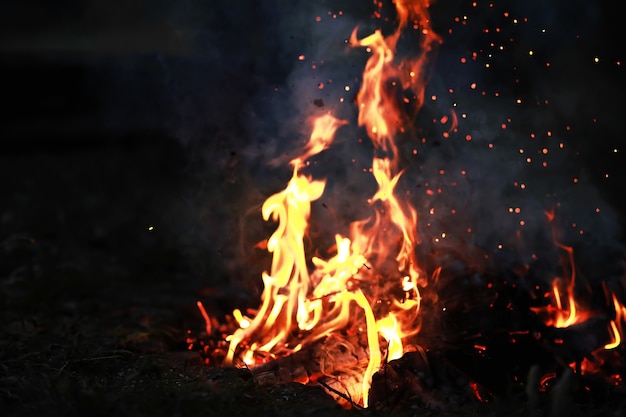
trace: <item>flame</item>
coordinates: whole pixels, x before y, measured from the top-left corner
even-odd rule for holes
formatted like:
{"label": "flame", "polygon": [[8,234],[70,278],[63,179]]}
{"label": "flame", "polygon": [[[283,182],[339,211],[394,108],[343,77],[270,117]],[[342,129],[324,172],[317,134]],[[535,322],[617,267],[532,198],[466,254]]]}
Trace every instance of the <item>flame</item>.
{"label": "flame", "polygon": [[304,154],[291,161],[293,168],[293,176],[284,190],[269,197],[262,206],[262,215],[265,221],[271,218],[278,223],[278,227],[268,240],[267,251],[274,253],[270,273],[263,273],[264,290],[262,296],[262,304],[254,319],[243,318],[240,312],[234,312],[234,316],[240,324],[240,328],[228,338],[231,345],[224,363],[232,363],[237,346],[245,339],[255,339],[248,350],[246,363],[250,362],[254,352],[269,352],[280,343],[285,343],[294,323],[300,323],[301,329],[310,327],[311,316],[315,316],[317,302],[307,303],[311,281],[306,261],[303,241],[307,229],[311,203],[321,197],[325,186],[325,181],[316,181],[299,173],[299,169],[309,157],[326,148],[333,139],[336,129],[347,122],[326,115],[314,120],[314,129]]}
{"label": "flame", "polygon": [[[555,278],[552,284],[552,304],[544,307],[530,308],[533,312],[544,317],[544,324],[557,328],[566,328],[586,321],[594,316],[593,312],[581,309],[575,296],[576,284],[576,268],[573,248],[561,243],[555,238],[553,228],[553,241],[555,245],[566,253],[563,264],[563,270],[569,271],[569,276]],[[610,341],[592,352],[594,359],[585,358],[579,363],[575,361],[569,364],[570,368],[583,374],[597,372],[604,361],[602,353],[614,349],[622,345],[623,335],[623,324],[626,319],[626,308],[619,300],[616,294],[605,287],[606,298],[611,300],[616,316],[608,322],[607,329]],[[549,211],[545,213],[550,222],[554,221],[555,217],[554,211]]]}
{"label": "flame", "polygon": [[[329,148],[338,129],[348,122],[327,114],[313,120],[313,132],[301,155],[292,160],[293,174],[285,189],[269,197],[262,206],[262,218],[278,223],[275,231],[264,245],[273,256],[270,271],[262,274],[264,288],[261,297],[262,303],[253,319],[245,316],[238,310],[232,312],[240,327],[226,339],[231,343],[224,364],[232,364],[236,358],[250,366],[292,353],[332,335],[334,340],[354,351],[357,347],[341,337],[341,332],[353,331],[365,334],[367,361],[356,383],[348,387],[352,398],[367,407],[372,375],[382,366],[384,348],[386,361],[399,358],[404,354],[406,338],[419,333],[420,287],[428,285],[425,276],[420,270],[416,256],[418,214],[412,206],[396,198],[396,190],[403,171],[398,168],[398,150],[394,141],[398,132],[404,132],[415,114],[422,107],[427,76],[425,70],[431,51],[440,38],[430,28],[427,0],[396,0],[397,28],[390,36],[384,37],[380,29],[359,41],[356,28],[349,41],[353,47],[365,47],[371,54],[363,73],[362,84],[356,98],[359,126],[364,126],[375,148],[371,171],[379,188],[368,201],[373,211],[372,217],[353,222],[350,226],[350,237],[335,235],[336,254],[327,260],[315,256],[307,263],[304,241],[307,232],[312,202],[320,198],[324,191],[326,181],[313,179],[300,172],[306,167],[308,158]],[[401,34],[410,21],[420,35],[419,56],[396,62],[395,49]],[[399,101],[398,91],[406,96]],[[335,364],[334,369],[341,369],[341,364]]]}
{"label": "flame", "polygon": [[[427,73],[425,69],[434,46],[441,41],[441,37],[431,30],[428,9],[430,3],[426,1],[399,0],[395,2],[398,19],[396,30],[390,36],[384,37],[380,29],[359,41],[356,27],[352,33],[350,40],[350,45],[364,47],[373,54],[367,62],[363,75],[363,81],[356,100],[359,109],[358,124],[365,127],[376,148],[384,152],[389,152],[393,158],[397,155],[397,149],[393,140],[396,133],[410,123],[411,114],[400,108],[396,90],[411,91],[412,97],[401,102],[413,101],[413,108],[415,113],[423,106]],[[399,39],[411,18],[415,27],[421,31],[418,57],[403,60],[398,64],[395,59],[395,50]]]}
{"label": "flame", "polygon": [[604,347],[605,350],[609,350],[614,349],[621,345],[622,341],[623,333],[623,324],[626,319],[626,308],[618,299],[616,295],[612,292],[612,300],[615,310],[616,317],[610,321],[609,326],[611,333],[612,337],[612,341],[606,344]]}
{"label": "flame", "polygon": [[[608,363],[611,363],[612,358],[610,352],[621,346],[624,338],[623,330],[624,320],[626,320],[626,308],[619,300],[617,296],[614,292],[610,291],[606,293],[610,296],[615,312],[615,317],[609,321],[607,328],[610,341],[592,352],[593,357],[586,357],[579,363],[573,362],[569,364],[570,368],[583,374],[593,374],[601,372],[603,367]],[[606,379],[616,386],[622,385],[622,376],[618,373],[605,373]]]}
{"label": "flame", "polygon": [[[569,271],[569,276],[557,277],[552,281],[552,296],[553,304],[545,307],[530,308],[534,313],[546,315],[545,324],[557,328],[565,328],[588,320],[593,315],[589,312],[580,310],[575,297],[576,283],[576,266],[573,248],[558,241],[554,235],[554,228],[553,231],[553,241],[556,246],[564,251],[566,255],[563,259],[563,271]],[[550,223],[555,220],[555,214],[552,210],[545,213]]]}
{"label": "flame", "polygon": [[[558,286],[558,279],[555,280],[553,287],[554,298],[556,302],[556,314],[554,326],[558,328],[564,328],[585,321],[591,316],[584,312],[577,311],[576,301],[574,296],[574,292],[576,284],[576,268],[573,248],[555,241],[555,244],[566,252],[567,256],[567,268],[570,272],[570,276],[568,280],[566,291],[566,303],[562,305],[561,297]],[[567,306],[564,309],[563,305]]]}

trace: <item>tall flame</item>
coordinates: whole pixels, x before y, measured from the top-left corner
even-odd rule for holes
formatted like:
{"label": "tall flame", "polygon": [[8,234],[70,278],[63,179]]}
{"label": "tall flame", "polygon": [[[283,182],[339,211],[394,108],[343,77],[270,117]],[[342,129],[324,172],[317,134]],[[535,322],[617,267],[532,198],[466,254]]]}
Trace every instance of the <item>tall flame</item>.
{"label": "tall flame", "polygon": [[[360,41],[357,37],[357,28],[353,29],[350,45],[364,47],[373,54],[367,62],[363,75],[363,82],[357,96],[357,104],[359,108],[358,124],[365,127],[377,150],[390,153],[392,158],[396,162],[397,150],[394,141],[395,133],[403,130],[410,121],[411,114],[407,114],[398,101],[397,89],[411,92],[411,97],[404,97],[403,104],[412,103],[414,113],[420,110],[424,101],[424,94],[427,78],[426,66],[434,46],[442,41],[430,27],[430,20],[428,11],[429,1],[396,0],[395,2],[398,19],[396,30],[390,36],[384,37],[380,28]],[[398,41],[409,21],[413,21],[413,27],[422,32],[417,57],[396,62],[395,52]]]}
{"label": "tall flame", "polygon": [[[255,339],[244,355],[244,361],[250,365],[254,363],[252,357],[255,352],[269,352],[280,343],[284,344],[295,323],[300,323],[301,328],[305,329],[311,326],[309,322],[311,313],[315,313],[306,302],[311,282],[306,261],[303,241],[307,229],[311,203],[322,196],[325,185],[325,181],[315,181],[299,173],[299,169],[309,157],[323,150],[331,143],[337,128],[346,123],[329,115],[325,115],[315,120],[313,132],[303,155],[291,161],[293,168],[293,176],[284,190],[269,197],[262,206],[262,214],[265,221],[272,219],[278,223],[278,227],[269,239],[267,245],[268,251],[274,254],[270,273],[263,273],[264,291],[262,295],[262,304],[254,320],[240,319],[240,328],[229,337],[230,348],[225,361],[231,364],[238,344],[245,339]],[[237,311],[235,317],[242,316]],[[247,324],[241,326],[242,321]]]}
{"label": "tall flame", "polygon": [[[224,363],[231,364],[237,356],[250,367],[266,360],[290,354],[332,334],[336,336],[349,329],[365,332],[367,360],[351,398],[367,406],[371,378],[383,363],[383,348],[387,360],[399,358],[404,352],[406,338],[419,332],[418,317],[420,306],[419,287],[427,285],[416,258],[418,215],[414,208],[396,198],[395,191],[402,173],[398,166],[398,150],[394,141],[399,131],[403,133],[414,115],[422,106],[427,75],[425,69],[431,51],[440,38],[431,30],[427,8],[430,4],[424,0],[395,0],[398,26],[390,36],[384,37],[380,29],[359,41],[355,28],[350,41],[352,46],[366,48],[371,54],[364,70],[361,87],[357,95],[358,124],[364,127],[374,146],[372,172],[379,189],[368,201],[374,212],[371,218],[355,221],[350,228],[350,238],[336,234],[336,255],[328,260],[313,256],[311,273],[305,255],[304,239],[307,231],[312,202],[320,198],[324,191],[326,181],[313,179],[300,173],[310,157],[330,147],[337,130],[348,122],[327,114],[314,120],[314,130],[306,147],[300,156],[292,160],[293,174],[285,189],[269,197],[262,206],[263,219],[277,221],[277,228],[268,240],[267,248],[273,255],[271,271],[263,273],[262,303],[254,318],[248,318],[236,309],[233,314],[240,326],[228,339],[231,345]],[[396,63],[395,50],[400,36],[409,23],[420,34],[419,56]],[[400,101],[396,90],[401,88],[405,97]],[[412,107],[412,114],[407,114],[407,108]]]}

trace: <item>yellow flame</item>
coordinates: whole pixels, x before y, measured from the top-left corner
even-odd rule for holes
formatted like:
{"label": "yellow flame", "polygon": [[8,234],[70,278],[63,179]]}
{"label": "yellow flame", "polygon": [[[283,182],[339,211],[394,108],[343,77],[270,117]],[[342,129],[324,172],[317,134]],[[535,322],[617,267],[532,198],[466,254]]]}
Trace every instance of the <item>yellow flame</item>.
{"label": "yellow flame", "polygon": [[340,120],[329,114],[324,115],[314,119],[313,124],[313,130],[303,155],[291,161],[291,165],[298,166],[311,156],[318,154],[329,147],[334,137],[335,131],[340,127],[348,123],[344,120]]}
{"label": "yellow flame", "polygon": [[310,278],[306,261],[303,241],[307,229],[311,202],[322,196],[325,185],[325,181],[316,181],[299,173],[299,167],[313,152],[325,149],[332,140],[335,130],[346,122],[327,115],[315,120],[315,127],[306,151],[303,156],[292,161],[294,166],[292,178],[284,190],[269,197],[262,206],[262,216],[267,222],[271,217],[279,226],[267,241],[267,250],[274,254],[270,273],[263,273],[264,290],[262,296],[262,304],[254,319],[238,329],[229,337],[230,347],[225,360],[225,364],[232,363],[238,345],[245,339],[255,340],[249,351],[268,352],[280,343],[285,342],[294,322],[305,322],[308,315],[306,298],[309,292]]}
{"label": "yellow flame", "polygon": [[399,359],[403,353],[401,336],[402,332],[400,331],[398,322],[394,315],[390,314],[384,318],[377,321],[377,331],[388,341],[388,347],[387,360]]}

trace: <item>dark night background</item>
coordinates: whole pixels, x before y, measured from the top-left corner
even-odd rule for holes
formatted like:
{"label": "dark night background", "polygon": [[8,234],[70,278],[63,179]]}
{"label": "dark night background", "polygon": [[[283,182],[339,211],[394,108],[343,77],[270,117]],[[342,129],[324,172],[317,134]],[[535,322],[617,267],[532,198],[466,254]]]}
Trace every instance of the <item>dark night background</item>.
{"label": "dark night background", "polygon": [[[192,312],[197,298],[212,294],[218,302],[209,307],[224,314],[246,296],[258,297],[261,271],[268,266],[267,256],[252,247],[273,229],[260,221],[259,206],[268,195],[281,189],[291,172],[285,165],[270,165],[268,161],[299,148],[308,135],[307,117],[329,108],[348,118],[366,55],[358,51],[348,52],[344,42],[357,24],[367,33],[378,24],[370,1],[140,1],[66,0],[59,2],[20,0],[0,3],[0,186],[0,302],[7,323],[19,315],[35,315],[47,310],[85,317],[105,316],[130,306],[187,305]],[[459,207],[464,199],[467,215],[457,222],[446,218],[432,221],[432,229],[450,227],[451,236],[471,223],[476,230],[472,242],[489,249],[514,235],[518,219],[512,222],[506,208],[516,204],[526,210],[529,235],[545,227],[542,211],[558,202],[565,224],[584,229],[592,245],[601,241],[600,257],[619,252],[624,239],[626,206],[622,197],[625,165],[623,101],[624,85],[622,22],[613,2],[551,0],[478,2],[437,0],[430,9],[434,28],[443,37],[426,96],[437,95],[436,103],[428,100],[419,118],[426,143],[408,141],[403,149],[420,151],[414,159],[409,157],[405,185],[414,190],[435,179],[440,168],[453,173],[467,168],[470,178],[459,179],[459,189],[429,200],[415,194],[421,216],[431,207]],[[368,149],[356,143],[355,137],[337,140],[338,155],[319,159],[325,176],[347,179],[349,193],[345,194],[340,181],[328,183],[329,197],[346,206],[347,216],[361,211],[341,198],[367,188],[345,165],[355,153],[367,156]],[[444,141],[435,120],[448,113],[454,101],[469,118],[460,120],[459,133]],[[538,161],[542,147],[550,147],[547,170],[524,163],[518,154],[521,146]],[[201,318],[190,311],[181,325],[202,327]],[[510,186],[516,181],[527,182],[529,190],[524,196]],[[560,141],[566,145],[562,154],[553,146]],[[336,98],[343,93],[347,102],[339,107]],[[319,64],[316,72],[310,69],[311,59]],[[351,94],[342,90],[350,82]]]}

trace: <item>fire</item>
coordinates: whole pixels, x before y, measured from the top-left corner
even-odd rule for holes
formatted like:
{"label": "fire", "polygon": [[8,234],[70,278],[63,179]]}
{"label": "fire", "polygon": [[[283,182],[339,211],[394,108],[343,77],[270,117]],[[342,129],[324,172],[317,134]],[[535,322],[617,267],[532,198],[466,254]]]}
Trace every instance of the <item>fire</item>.
{"label": "fire", "polygon": [[615,310],[616,317],[610,321],[610,328],[612,337],[612,341],[608,343],[604,346],[604,349],[609,350],[616,348],[620,345],[622,341],[623,329],[623,323],[626,318],[626,307],[618,300],[617,296],[613,292],[612,296],[612,300]]}
{"label": "fire", "polygon": [[[349,121],[337,118],[330,112],[311,119],[311,135],[304,147],[289,163],[292,173],[284,189],[268,197],[261,208],[262,219],[276,223],[276,228],[269,238],[255,246],[272,254],[271,268],[262,274],[263,288],[260,306],[255,310],[233,310],[232,315],[239,327],[225,338],[229,345],[223,365],[240,364],[250,368],[308,349],[314,349],[319,373],[294,379],[306,383],[324,376],[338,383],[332,386],[333,392],[345,391],[345,397],[367,408],[373,375],[384,366],[384,362],[399,359],[407,352],[418,348],[422,308],[421,290],[438,279],[442,267],[436,267],[429,280],[418,259],[418,211],[398,193],[404,171],[396,142],[399,136],[411,132],[413,119],[423,106],[428,75],[427,66],[441,38],[430,28],[427,0],[395,0],[397,26],[391,34],[385,36],[381,28],[360,39],[358,27],[352,31],[349,41],[351,47],[365,49],[369,54],[355,100],[358,124],[372,141],[373,153],[370,171],[378,189],[366,200],[372,215],[350,222],[347,235],[335,233],[333,251],[313,250],[306,246],[313,204],[323,196],[327,181],[306,174],[312,157],[331,148],[334,138]],[[532,308],[546,326],[562,329],[581,324],[598,315],[578,297],[581,289],[573,249],[556,238],[553,228],[553,243],[562,252],[560,272],[553,279],[545,297],[550,305]],[[601,340],[594,354],[598,360],[569,364],[573,368],[586,373],[603,361],[598,355],[622,346],[626,308],[615,293],[606,291],[607,306],[612,303],[615,316],[607,320],[606,340]],[[419,39],[417,55],[407,58],[396,56],[397,45],[407,28],[412,28]],[[450,124],[448,134],[458,128],[457,114],[453,111],[439,120],[440,125]],[[205,320],[207,333],[215,332],[212,321],[199,301],[198,306]],[[549,372],[539,382],[544,389],[557,375]],[[480,353],[488,352],[488,343],[474,343],[473,348]],[[481,401],[486,400],[476,382],[469,385]],[[306,256],[311,253],[331,253],[328,257]],[[555,219],[555,213],[551,211],[545,213],[550,223]],[[431,196],[436,192],[429,188],[426,193]],[[435,239],[446,238],[445,232]],[[560,337],[554,344],[564,343]]]}
{"label": "fire", "polygon": [[[431,30],[428,10],[429,2],[424,0],[418,1],[400,0],[395,2],[398,18],[398,24],[395,31],[387,37],[383,36],[381,30],[377,30],[372,34],[361,40],[357,39],[357,28],[353,31],[350,41],[351,45],[367,48],[372,54],[365,67],[362,85],[357,95],[357,105],[359,109],[358,124],[365,127],[377,150],[390,153],[392,158],[398,155],[394,141],[395,134],[405,128],[410,122],[410,115],[400,108],[396,93],[398,89],[411,92],[411,98],[407,97],[401,102],[414,101],[413,107],[414,111],[419,111],[423,104],[427,75],[425,68],[435,45],[441,42],[440,36]],[[419,47],[420,54],[415,58],[403,60],[397,64],[395,57],[395,50],[400,37],[409,22],[409,18],[413,20],[414,27],[420,29],[422,34]]]}
{"label": "fire", "polygon": [[[331,336],[335,342],[351,351],[365,350],[367,358],[365,365],[349,370],[338,362],[333,364],[334,370],[350,376],[354,382],[344,382],[353,400],[367,406],[372,375],[380,368],[384,360],[398,359],[404,352],[407,338],[419,333],[420,289],[428,284],[419,266],[416,256],[418,214],[412,206],[396,198],[395,189],[402,174],[398,164],[398,150],[394,142],[398,132],[404,132],[414,115],[422,107],[427,76],[425,69],[431,52],[440,39],[430,28],[427,1],[396,0],[397,29],[385,38],[380,29],[359,41],[356,28],[349,41],[353,47],[365,47],[371,54],[363,74],[361,87],[356,98],[359,125],[364,127],[374,146],[374,154],[371,171],[379,188],[368,201],[374,213],[370,218],[351,223],[349,238],[336,234],[336,254],[327,261],[315,256],[308,263],[304,244],[312,203],[324,194],[325,180],[316,180],[303,174],[309,158],[329,148],[338,129],[348,122],[327,114],[315,119],[310,139],[301,155],[292,160],[293,174],[285,189],[269,197],[262,206],[263,219],[277,222],[277,228],[267,242],[267,250],[273,254],[271,269],[262,276],[264,288],[261,298],[262,302],[254,317],[246,317],[238,310],[232,312],[240,327],[226,339],[231,343],[224,364],[231,364],[237,359],[250,366],[293,353]],[[410,22],[420,35],[419,56],[397,62],[395,52],[398,39]],[[363,334],[365,346],[358,346],[347,336]],[[399,100],[398,92],[406,97]],[[412,105],[412,114],[406,110]]]}
{"label": "fire", "polygon": [[[623,345],[623,340],[624,336],[623,325],[626,318],[626,307],[619,300],[615,293],[609,292],[615,313],[615,317],[610,320],[607,327],[609,341],[605,345],[598,348],[592,352],[593,358],[584,358],[580,364],[573,363],[569,364],[571,369],[578,370],[583,374],[592,374],[600,372],[605,363],[610,363],[611,357],[611,353]],[[606,377],[610,382],[616,385],[621,385],[623,376],[618,373],[609,373]]]}
{"label": "fire", "polygon": [[[559,328],[565,328],[582,323],[594,317],[594,313],[580,308],[576,295],[576,266],[574,256],[574,251],[572,247],[561,243],[555,238],[553,228],[553,241],[556,246],[564,251],[567,256],[563,258],[563,271],[570,271],[567,276],[555,278],[552,284],[552,304],[544,307],[530,308],[533,312],[544,317],[544,323],[548,326]],[[603,352],[615,349],[622,344],[623,334],[623,324],[626,319],[626,308],[619,300],[615,293],[605,289],[605,294],[612,304],[615,312],[615,317],[608,322],[607,331],[610,341],[593,352],[596,359],[595,364],[585,357],[581,364],[573,363],[569,364],[571,368],[575,370],[579,369],[583,373],[595,372],[603,361],[600,356]],[[554,211],[549,211],[545,213],[550,222],[554,221],[555,217]]]}
{"label": "fire", "polygon": [[[573,248],[558,241],[554,235],[554,227],[553,229],[553,241],[554,245],[564,251],[567,256],[562,258],[562,270],[565,271],[565,275],[554,279],[552,285],[552,296],[553,304],[543,307],[531,308],[531,310],[537,314],[546,316],[545,321],[546,325],[558,328],[565,328],[585,321],[591,317],[590,313],[582,311],[578,308],[575,296],[576,284],[576,267]],[[553,210],[544,212],[549,222],[555,221],[555,214]]]}
{"label": "fire", "polygon": [[267,241],[267,250],[274,254],[270,273],[263,273],[264,290],[262,297],[263,303],[254,319],[245,318],[237,311],[234,315],[241,327],[229,339],[231,347],[226,358],[226,363],[232,362],[237,346],[245,339],[256,339],[244,355],[247,364],[252,365],[251,359],[254,352],[269,352],[281,342],[285,342],[296,321],[305,330],[315,318],[318,302],[307,303],[311,281],[306,261],[303,241],[308,224],[311,202],[321,197],[325,185],[324,181],[316,181],[301,174],[299,170],[308,157],[324,149],[332,139],[337,128],[345,123],[328,115],[315,121],[315,126],[305,153],[290,162],[293,166],[293,175],[285,190],[273,195],[266,200],[262,208],[263,218],[267,221],[271,218],[278,223],[278,228]]}

